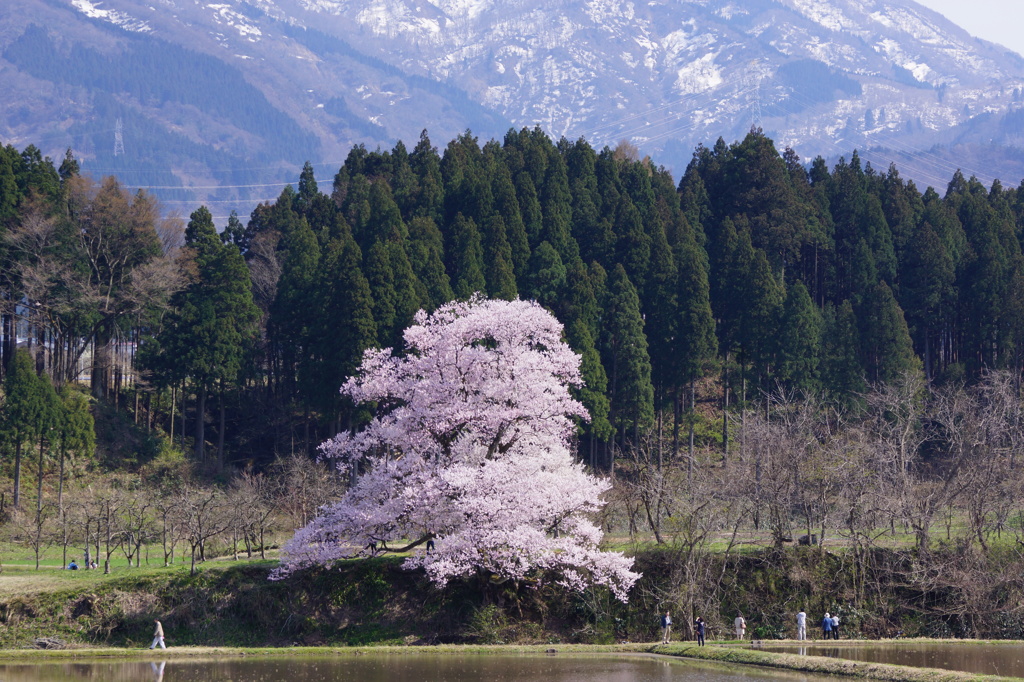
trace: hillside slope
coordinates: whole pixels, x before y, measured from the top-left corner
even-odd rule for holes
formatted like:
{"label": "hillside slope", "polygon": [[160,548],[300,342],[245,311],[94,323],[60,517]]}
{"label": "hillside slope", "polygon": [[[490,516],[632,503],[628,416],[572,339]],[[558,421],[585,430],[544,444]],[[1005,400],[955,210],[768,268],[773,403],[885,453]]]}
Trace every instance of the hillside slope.
{"label": "hillside slope", "polygon": [[859,147],[864,158],[881,167],[898,157],[905,175],[941,187],[964,156],[933,149],[935,145],[1007,147],[999,163],[964,169],[986,180],[998,174],[1013,185],[1024,174],[1018,126],[1024,58],[978,39],[910,0],[761,0],[739,4],[722,0],[634,3],[611,0],[410,3],[403,0],[227,0],[221,3],[175,0],[26,0],[0,6],[0,88],[17,95],[0,102],[0,140],[20,146],[35,144],[55,158],[72,146],[87,172],[118,175],[131,186],[152,188],[174,208],[187,212],[205,200],[222,220],[233,207],[246,216],[256,201],[273,198],[308,158],[325,178],[336,171],[350,145],[412,143],[425,127],[435,139],[449,139],[468,128],[484,139],[502,136],[510,126],[542,126],[550,135],[587,138],[598,146],[628,138],[661,162],[682,168],[696,144],[738,139],[754,124],[805,158],[820,154],[832,159]]}

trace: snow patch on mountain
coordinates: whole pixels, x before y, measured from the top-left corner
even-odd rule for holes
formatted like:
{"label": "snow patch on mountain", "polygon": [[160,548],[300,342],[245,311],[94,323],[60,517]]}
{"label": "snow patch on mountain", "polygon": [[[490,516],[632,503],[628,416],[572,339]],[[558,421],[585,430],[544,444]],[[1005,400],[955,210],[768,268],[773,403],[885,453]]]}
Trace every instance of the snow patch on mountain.
{"label": "snow patch on mountain", "polygon": [[471,21],[475,20],[481,16],[494,5],[487,0],[441,0],[437,5],[446,15]]}
{"label": "snow patch on mountain", "polygon": [[596,26],[612,27],[617,24],[632,22],[635,18],[635,8],[633,3],[620,0],[590,0],[583,5],[583,14]]}
{"label": "snow patch on mountain", "polygon": [[723,80],[722,70],[715,62],[716,55],[712,53],[693,61],[676,71],[675,87],[678,92],[683,95],[700,93],[714,88],[722,84]]}
{"label": "snow patch on mountain", "polygon": [[213,11],[214,20],[221,25],[225,24],[235,29],[241,37],[246,39],[250,42],[255,42],[261,39],[262,35],[262,31],[258,26],[251,22],[243,15],[238,12],[231,9],[231,5],[225,4],[207,4],[206,7]]}
{"label": "snow patch on mountain", "polygon": [[716,14],[727,21],[732,19],[737,16],[745,16],[750,13],[745,9],[732,3],[730,3],[717,10]]}
{"label": "snow patch on mountain", "polygon": [[347,7],[347,3],[336,0],[301,0],[301,6],[308,11],[333,15],[342,15]]}
{"label": "snow patch on mountain", "polygon": [[841,10],[832,3],[824,2],[820,0],[790,0],[791,5],[810,20],[829,30],[838,32],[851,29],[853,22],[843,14]]}
{"label": "snow patch on mountain", "polygon": [[99,19],[106,21],[130,32],[147,33],[152,32],[152,28],[147,22],[115,9],[102,9],[103,2],[94,3],[89,0],[72,0],[72,6],[90,18]]}
{"label": "snow patch on mountain", "polygon": [[393,38],[405,34],[412,34],[435,42],[442,30],[442,23],[438,16],[425,15],[419,6],[414,7],[400,0],[376,0],[367,3],[365,7],[355,14],[355,19],[362,25],[367,27],[376,34]]}

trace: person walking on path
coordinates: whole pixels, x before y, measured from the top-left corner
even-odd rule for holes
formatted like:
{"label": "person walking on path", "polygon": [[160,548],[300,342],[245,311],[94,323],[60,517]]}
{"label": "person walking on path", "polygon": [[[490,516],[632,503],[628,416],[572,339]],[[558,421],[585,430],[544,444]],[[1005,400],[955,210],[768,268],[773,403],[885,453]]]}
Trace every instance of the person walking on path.
{"label": "person walking on path", "polygon": [[670,634],[672,622],[670,612],[667,610],[661,619],[662,637],[662,644],[668,644],[670,640]]}
{"label": "person walking on path", "polygon": [[705,636],[706,628],[705,623],[702,618],[698,616],[695,622],[695,631],[697,639],[698,646],[705,646]]}
{"label": "person walking on path", "polygon": [[839,630],[840,620],[838,615],[833,615],[831,621],[832,619],[832,635],[834,640],[839,640]]}
{"label": "person walking on path", "polygon": [[807,639],[806,625],[807,623],[807,614],[802,609],[797,615],[797,639],[802,641]]}
{"label": "person walking on path", "polygon": [[832,626],[832,619],[830,614],[826,612],[822,621],[823,638],[827,640],[831,638]]}
{"label": "person walking on path", "polygon": [[154,638],[149,649],[154,649],[158,644],[161,649],[166,649],[164,638],[164,633],[161,622],[159,620],[155,620]]}
{"label": "person walking on path", "polygon": [[734,626],[735,630],[736,638],[741,640],[744,639],[745,632],[746,628],[746,622],[744,618],[740,612],[734,620]]}

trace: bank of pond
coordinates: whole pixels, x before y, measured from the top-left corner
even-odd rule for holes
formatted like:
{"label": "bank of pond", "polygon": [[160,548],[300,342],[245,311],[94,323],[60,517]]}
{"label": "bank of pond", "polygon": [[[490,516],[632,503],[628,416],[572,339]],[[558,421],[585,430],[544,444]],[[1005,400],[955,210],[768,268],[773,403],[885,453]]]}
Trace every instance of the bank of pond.
{"label": "bank of pond", "polygon": [[1024,678],[1024,642],[957,642],[935,641],[905,642],[860,642],[844,643],[781,644],[769,643],[758,648],[764,651],[818,657],[824,657],[870,663],[879,663],[920,668],[935,668],[967,672],[982,675],[997,675]]}
{"label": "bank of pond", "polygon": [[739,680],[788,680],[812,682],[843,677],[897,681],[1013,680],[1024,674],[1024,642],[850,642],[829,645],[784,643],[697,647],[685,642],[669,645],[629,644],[606,647],[398,647],[335,649],[226,650],[184,648],[160,652],[86,649],[56,652],[0,652],[0,680],[7,682],[59,682],[96,678],[111,682],[149,680],[157,682],[193,681],[270,682],[286,679],[292,682],[364,681],[369,682],[533,682],[735,682]]}

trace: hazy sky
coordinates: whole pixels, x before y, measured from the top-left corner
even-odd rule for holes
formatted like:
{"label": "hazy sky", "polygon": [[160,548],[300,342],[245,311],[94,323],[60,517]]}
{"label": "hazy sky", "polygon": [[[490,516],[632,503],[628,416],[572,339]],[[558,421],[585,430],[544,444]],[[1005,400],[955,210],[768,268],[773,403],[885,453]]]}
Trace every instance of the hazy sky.
{"label": "hazy sky", "polygon": [[1003,45],[1019,53],[1024,54],[1024,3],[1019,0],[916,0],[921,4],[942,14],[975,36]]}

